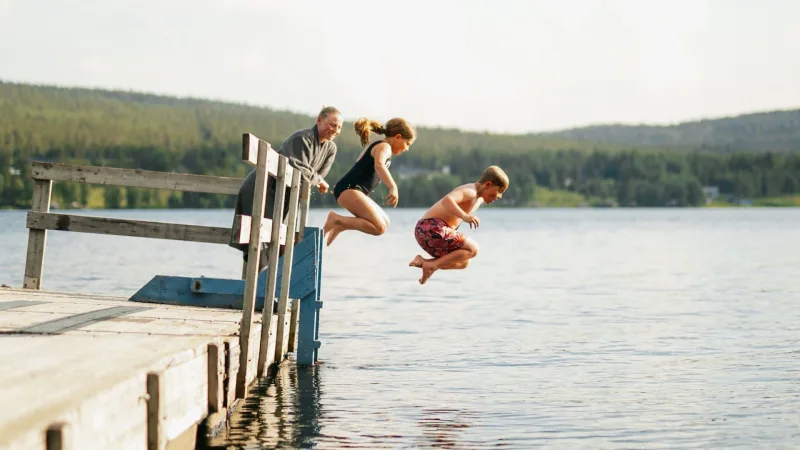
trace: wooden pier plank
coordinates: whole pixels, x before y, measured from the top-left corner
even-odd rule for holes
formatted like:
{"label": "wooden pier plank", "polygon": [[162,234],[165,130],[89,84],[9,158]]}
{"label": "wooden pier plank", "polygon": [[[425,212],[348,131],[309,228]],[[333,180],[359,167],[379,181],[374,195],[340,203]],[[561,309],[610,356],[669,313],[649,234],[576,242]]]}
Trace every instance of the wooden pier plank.
{"label": "wooden pier plank", "polygon": [[[146,417],[144,412],[145,372],[183,366],[200,358],[204,360],[208,338],[187,337],[165,340],[155,336],[106,336],[101,339],[89,336],[61,335],[1,335],[0,340],[0,359],[15,362],[0,372],[0,397],[14,408],[0,408],[0,448],[16,448],[18,438],[22,443],[31,441],[30,433],[43,440],[43,432],[50,422],[65,421],[71,425],[71,435],[77,442],[83,438],[85,444],[73,448],[137,448],[116,441],[116,435],[142,426]],[[185,415],[174,418],[177,423],[185,423]],[[199,371],[205,374],[207,369],[204,365]],[[114,416],[122,416],[124,420],[114,420]]]}
{"label": "wooden pier plank", "polygon": [[[213,336],[218,335],[230,335],[238,332],[240,313],[228,310],[213,310],[206,308],[163,306],[148,304],[143,308],[143,304],[124,301],[95,300],[61,296],[52,298],[43,292],[39,297],[40,301],[5,310],[0,316],[0,331],[5,332],[42,333],[70,333],[74,332],[87,333],[134,333],[180,335],[192,334]],[[15,294],[0,289],[0,307],[5,303],[13,301]]]}
{"label": "wooden pier plank", "polygon": [[27,216],[26,225],[31,231],[38,230],[48,230],[67,231],[96,234],[184,241],[217,244],[226,244],[230,241],[231,229],[226,227],[221,227],[123,219],[52,213],[30,211]]}
{"label": "wooden pier plank", "polygon": [[[239,363],[239,311],[136,303],[113,297],[2,288],[0,292],[0,305],[10,306],[0,311],[0,399],[14,408],[0,408],[0,449],[45,449],[48,437],[53,445],[60,444],[65,448],[98,449],[147,449],[148,427],[147,376],[155,373],[161,382],[160,422],[161,441],[170,445],[184,439],[202,419],[221,408],[231,408],[236,400],[235,389]],[[259,344],[248,348],[248,385],[256,380]],[[260,322],[253,322],[250,342],[258,343],[262,328]],[[210,360],[208,351],[215,345],[222,349]],[[269,354],[274,352],[274,337],[270,333]],[[120,308],[132,308],[136,310],[120,316]]]}
{"label": "wooden pier plank", "polygon": [[242,181],[238,178],[142,170],[57,163],[33,162],[32,167],[32,177],[36,180],[47,180],[146,188],[218,194],[237,195]]}

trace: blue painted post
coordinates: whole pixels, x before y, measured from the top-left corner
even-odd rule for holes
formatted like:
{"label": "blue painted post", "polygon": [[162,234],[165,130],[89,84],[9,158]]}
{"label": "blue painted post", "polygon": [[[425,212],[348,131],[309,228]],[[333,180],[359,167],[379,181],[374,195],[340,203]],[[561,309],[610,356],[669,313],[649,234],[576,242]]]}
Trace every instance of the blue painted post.
{"label": "blue painted post", "polygon": [[318,350],[321,345],[319,338],[319,311],[323,305],[320,299],[320,293],[322,274],[322,260],[323,234],[318,232],[315,235],[307,237],[314,240],[316,261],[315,262],[316,269],[315,289],[300,300],[299,308],[298,339],[296,359],[298,365],[314,365],[318,360]]}

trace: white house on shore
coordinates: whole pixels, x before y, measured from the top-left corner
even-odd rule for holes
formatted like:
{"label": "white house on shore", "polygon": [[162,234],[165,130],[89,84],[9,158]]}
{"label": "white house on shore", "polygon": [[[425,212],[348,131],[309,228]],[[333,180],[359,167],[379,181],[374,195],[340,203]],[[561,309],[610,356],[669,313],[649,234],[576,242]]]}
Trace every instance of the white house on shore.
{"label": "white house on shore", "polygon": [[703,186],[703,193],[706,200],[706,204],[710,203],[718,197],[719,197],[719,188],[716,186]]}

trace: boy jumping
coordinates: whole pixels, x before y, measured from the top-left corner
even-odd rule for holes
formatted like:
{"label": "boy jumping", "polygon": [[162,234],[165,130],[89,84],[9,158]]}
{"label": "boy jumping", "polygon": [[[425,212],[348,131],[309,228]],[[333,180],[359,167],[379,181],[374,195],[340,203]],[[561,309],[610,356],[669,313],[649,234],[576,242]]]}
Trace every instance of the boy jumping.
{"label": "boy jumping", "polygon": [[497,166],[490,166],[483,173],[478,181],[457,187],[431,207],[417,223],[414,231],[417,243],[433,258],[425,259],[420,255],[416,256],[408,266],[422,268],[422,276],[419,281],[423,285],[436,270],[464,269],[468,266],[469,260],[477,255],[478,249],[477,243],[457,230],[462,221],[469,223],[471,229],[479,227],[479,219],[472,214],[484,203],[488,204],[502,197],[509,184],[509,179],[503,170]]}

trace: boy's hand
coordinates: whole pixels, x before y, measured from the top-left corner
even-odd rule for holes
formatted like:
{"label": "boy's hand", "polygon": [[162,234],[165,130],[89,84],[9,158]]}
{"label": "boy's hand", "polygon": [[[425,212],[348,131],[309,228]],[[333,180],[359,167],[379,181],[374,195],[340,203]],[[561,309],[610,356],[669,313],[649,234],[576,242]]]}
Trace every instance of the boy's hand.
{"label": "boy's hand", "polygon": [[472,228],[477,228],[479,225],[479,220],[476,216],[470,215],[466,215],[463,219],[463,221],[469,224],[471,229]]}
{"label": "boy's hand", "polygon": [[399,196],[398,189],[394,187],[390,189],[389,193],[385,198],[384,196],[385,203],[386,205],[396,207],[398,200]]}
{"label": "boy's hand", "polygon": [[328,191],[329,187],[328,183],[324,180],[321,180],[318,186],[318,190],[320,194],[324,194]]}

